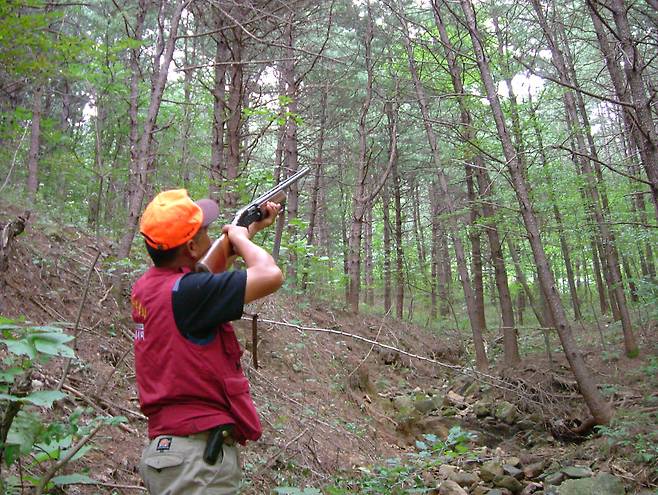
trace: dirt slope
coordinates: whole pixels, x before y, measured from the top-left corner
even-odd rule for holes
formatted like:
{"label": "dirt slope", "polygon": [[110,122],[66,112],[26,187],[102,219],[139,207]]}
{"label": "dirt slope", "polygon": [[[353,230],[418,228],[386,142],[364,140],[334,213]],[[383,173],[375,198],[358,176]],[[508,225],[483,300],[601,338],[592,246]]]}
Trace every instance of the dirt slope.
{"label": "dirt slope", "polygon": [[[371,345],[358,337],[382,343],[410,354],[432,358],[447,364],[461,362],[461,346],[456,334],[450,337],[433,335],[425,329],[390,319],[345,313],[337,305],[279,294],[247,307],[245,320],[235,323],[245,350],[243,362],[264,427],[263,439],[242,449],[247,484],[243,494],[265,494],[277,486],[318,486],[338,472],[355,473],[358,467],[383,463],[385,459],[413,450],[420,433],[434,433],[443,438],[453,423],[479,432],[480,460],[504,454],[522,455],[528,448],[532,455],[554,460],[559,456],[580,459],[613,470],[616,460],[599,457],[597,444],[561,445],[549,432],[559,435],[559,421],[549,424],[526,403],[489,387],[482,387],[430,362]],[[143,493],[137,473],[138,460],[146,440],[146,423],[138,408],[133,369],[131,322],[127,305],[130,283],[147,267],[142,252],[130,264],[118,263],[108,255],[113,250],[109,240],[95,238],[76,229],[52,224],[33,215],[26,229],[12,244],[7,271],[0,274],[4,289],[0,298],[0,312],[7,317],[23,317],[35,323],[65,322],[68,332],[75,333],[74,325],[80,315],[75,346],[77,357],[67,374],[63,389],[69,397],[56,403],[50,417],[61,417],[80,406],[88,407],[84,420],[100,415],[125,416],[128,422],[118,427],[105,427],[94,440],[94,450],[64,468],[65,473],[86,471],[99,485],[70,485],[63,493]],[[528,357],[521,372],[510,378],[527,389],[530,400],[542,399],[532,387],[554,391],[552,402],[565,415],[580,416],[584,410],[562,355],[555,353],[552,373],[542,353]],[[610,399],[627,408],[658,397],[642,379],[642,373],[628,371],[646,366],[646,361],[604,360],[593,339],[585,335],[580,338],[591,347],[583,351],[599,382],[615,387]],[[34,388],[56,387],[64,372],[66,361],[57,359],[38,369],[32,377]],[[492,410],[506,398],[522,415],[510,424]],[[254,365],[251,314],[258,314],[257,369]],[[12,219],[22,212],[0,204],[0,217]],[[655,342],[655,328],[644,332],[643,341]],[[644,470],[638,474],[648,484],[653,474]],[[633,464],[617,464],[622,473]],[[303,330],[305,326],[327,331]],[[489,404],[491,411],[478,411]]]}

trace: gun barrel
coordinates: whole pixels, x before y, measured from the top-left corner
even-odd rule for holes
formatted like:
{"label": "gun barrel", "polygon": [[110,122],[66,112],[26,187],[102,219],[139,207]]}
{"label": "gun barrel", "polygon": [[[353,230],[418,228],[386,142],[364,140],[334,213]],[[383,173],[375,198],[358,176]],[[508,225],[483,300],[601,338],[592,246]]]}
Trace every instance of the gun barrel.
{"label": "gun barrel", "polygon": [[264,203],[272,200],[279,193],[309,173],[310,169],[308,166],[304,168],[282,182],[278,184],[273,188],[252,202],[251,205],[255,205],[260,206]]}

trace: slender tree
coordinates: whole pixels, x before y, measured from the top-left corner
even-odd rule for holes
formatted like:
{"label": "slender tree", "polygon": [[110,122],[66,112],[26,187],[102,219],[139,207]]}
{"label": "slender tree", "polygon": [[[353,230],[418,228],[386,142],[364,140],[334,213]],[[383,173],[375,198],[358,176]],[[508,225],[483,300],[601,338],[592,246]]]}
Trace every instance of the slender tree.
{"label": "slender tree", "polygon": [[545,251],[540,238],[536,216],[529,198],[527,183],[513,145],[504,117],[480,33],[476,23],[475,11],[470,0],[459,0],[472,43],[482,80],[506,159],[512,183],[517,197],[537,268],[539,282],[545,295],[567,359],[575,376],[592,417],[587,426],[595,424],[607,424],[612,416],[611,408],[598,391],[592,376],[588,370],[578,349],[560,299]]}

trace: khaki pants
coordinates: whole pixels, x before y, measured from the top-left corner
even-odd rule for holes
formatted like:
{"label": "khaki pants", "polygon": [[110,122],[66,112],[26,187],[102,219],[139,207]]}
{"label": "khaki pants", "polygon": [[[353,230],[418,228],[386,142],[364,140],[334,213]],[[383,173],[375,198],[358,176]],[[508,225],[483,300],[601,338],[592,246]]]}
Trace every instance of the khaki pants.
{"label": "khaki pants", "polygon": [[202,459],[208,433],[204,432],[186,437],[164,435],[154,438],[144,451],[140,463],[139,470],[146,487],[151,495],[237,495],[241,479],[241,470],[237,447],[225,443],[215,465],[209,465]]}

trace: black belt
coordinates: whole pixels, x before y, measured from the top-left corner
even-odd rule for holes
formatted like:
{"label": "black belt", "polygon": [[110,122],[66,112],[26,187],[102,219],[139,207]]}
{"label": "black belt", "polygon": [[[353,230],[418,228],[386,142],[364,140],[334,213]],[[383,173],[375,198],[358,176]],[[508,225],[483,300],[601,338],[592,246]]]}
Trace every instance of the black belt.
{"label": "black belt", "polygon": [[233,430],[233,424],[229,424],[225,425],[220,425],[210,430],[207,439],[204,451],[203,458],[206,463],[213,466],[216,462],[222,449],[222,445],[226,443],[228,445],[233,445],[235,442],[231,434]]}

